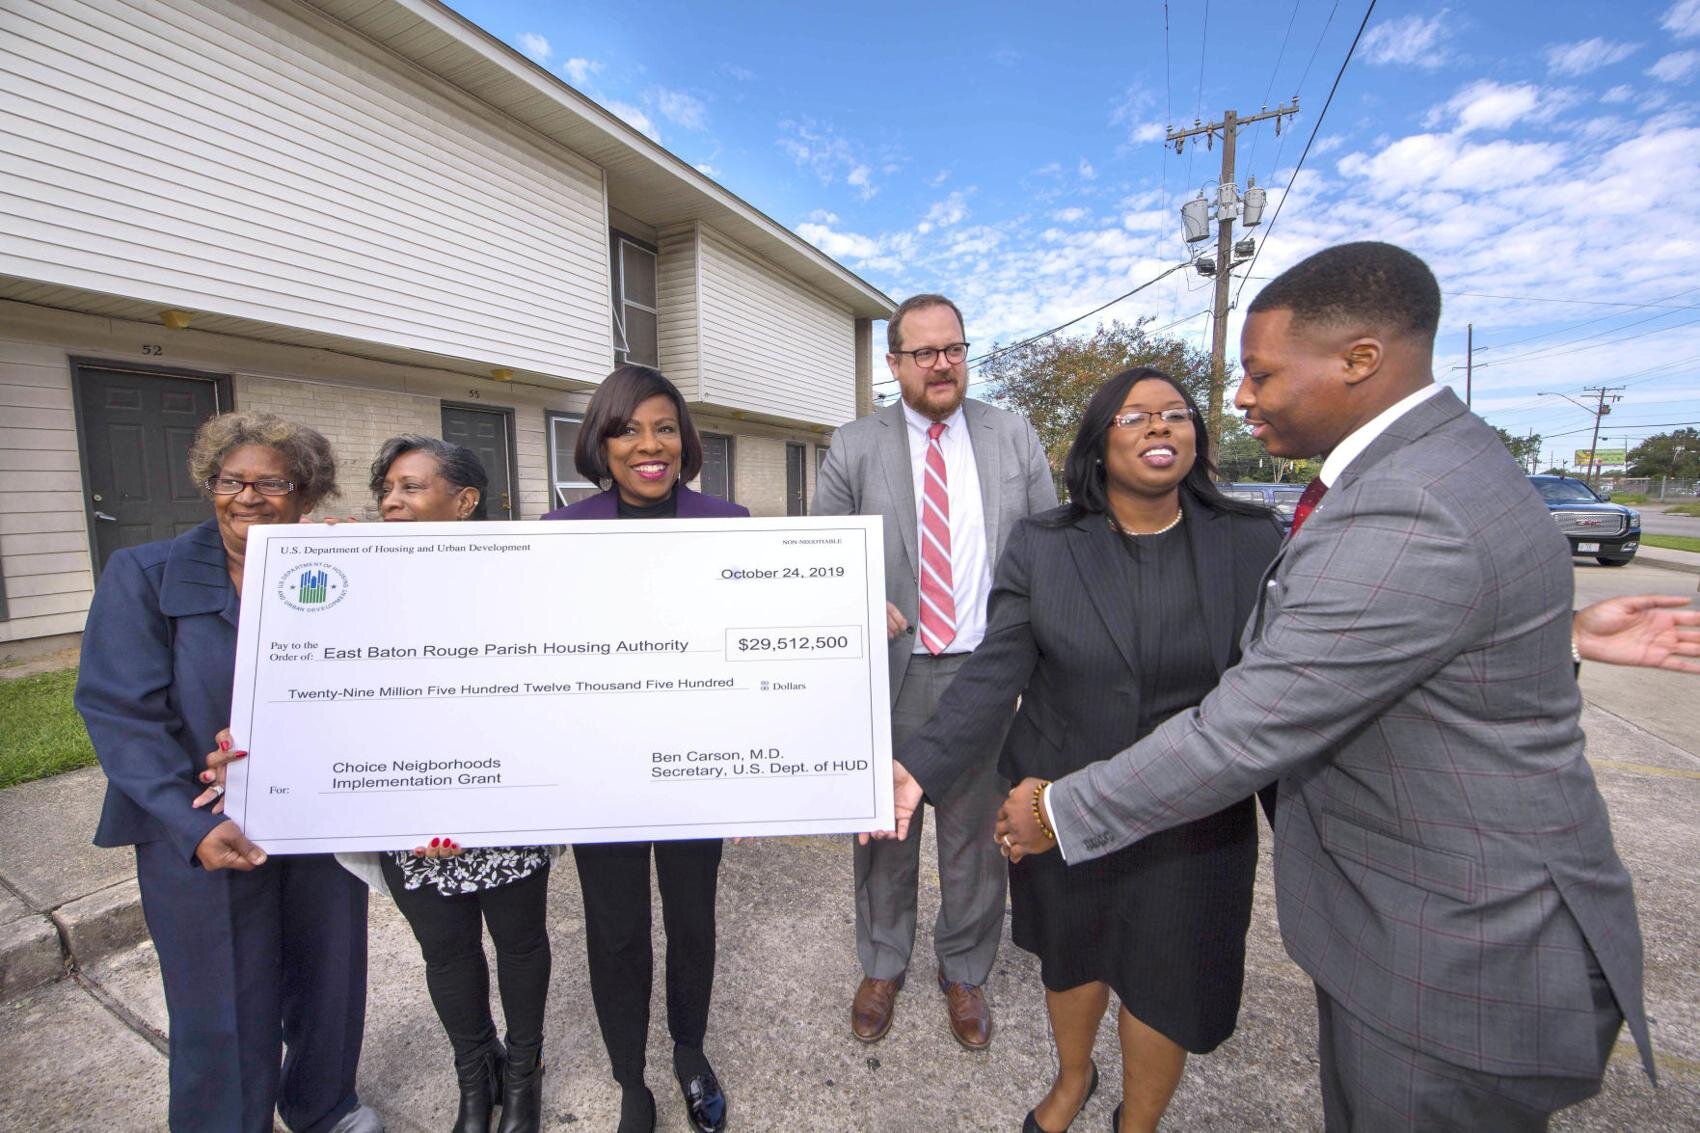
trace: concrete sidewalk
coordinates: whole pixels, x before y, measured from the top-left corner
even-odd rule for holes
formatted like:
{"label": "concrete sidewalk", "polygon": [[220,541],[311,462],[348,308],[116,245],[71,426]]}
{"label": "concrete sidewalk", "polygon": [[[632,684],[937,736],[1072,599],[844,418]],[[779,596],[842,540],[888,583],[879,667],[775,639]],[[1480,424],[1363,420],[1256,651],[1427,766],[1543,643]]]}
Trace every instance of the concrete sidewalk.
{"label": "concrete sidewalk", "polygon": [[[999,1029],[990,1052],[970,1055],[952,1042],[932,977],[925,927],[892,1033],[879,1045],[864,1048],[847,1034],[848,1001],[859,975],[853,953],[850,854],[844,839],[800,838],[728,846],[721,882],[718,975],[708,1050],[731,1096],[733,1128],[749,1130],[1014,1129],[1045,1088],[1053,1067],[1036,964],[1006,942],[989,984]],[[138,915],[129,853],[88,846],[103,786],[93,769],[0,792],[0,919],[5,925],[5,1002],[0,1005],[0,1131],[162,1129],[165,1101],[164,1012],[157,967]],[[1586,717],[1592,758],[1613,811],[1619,849],[1636,880],[1647,943],[1648,999],[1664,1082],[1657,1091],[1643,1079],[1632,1051],[1620,1045],[1601,1096],[1558,1117],[1555,1129],[1691,1129],[1700,1126],[1700,930],[1693,913],[1700,891],[1700,758],[1621,719],[1591,707]],[[1237,1034],[1214,1054],[1193,1059],[1165,1126],[1174,1129],[1319,1129],[1313,1000],[1310,984],[1282,952],[1276,933],[1266,845],[1248,950],[1246,991]],[[370,1002],[361,1091],[397,1131],[442,1130],[452,1123],[454,1089],[447,1048],[427,1000],[418,949],[392,903],[372,901]],[[549,1128],[613,1129],[618,1103],[589,1000],[578,889],[569,855],[551,882],[550,919],[555,958],[547,1025]],[[670,1077],[659,980],[652,1022],[650,1084],[660,1103],[662,1130],[687,1128]],[[1113,1017],[1101,1031],[1097,1057],[1106,1082],[1076,1128],[1102,1129],[1118,1095]],[[937,892],[923,892],[923,925],[930,924]]]}
{"label": "concrete sidewalk", "polygon": [[1682,551],[1649,546],[1644,543],[1637,552],[1633,562],[1641,565],[1655,567],[1663,570],[1700,575],[1700,553]]}

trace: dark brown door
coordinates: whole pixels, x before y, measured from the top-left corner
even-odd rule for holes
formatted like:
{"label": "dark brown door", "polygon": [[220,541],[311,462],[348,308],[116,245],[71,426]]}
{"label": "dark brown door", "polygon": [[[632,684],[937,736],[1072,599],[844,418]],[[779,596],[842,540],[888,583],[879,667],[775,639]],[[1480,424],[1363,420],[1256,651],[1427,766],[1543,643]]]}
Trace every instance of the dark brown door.
{"label": "dark brown door", "polygon": [[175,374],[76,361],[73,369],[88,513],[97,575],[116,549],[176,536],[212,516],[212,507],[191,479],[186,462],[196,429],[204,420],[229,407],[228,380],[210,375]]}
{"label": "dark brown door", "polygon": [[442,408],[443,438],[471,449],[479,458],[489,479],[489,489],[486,496],[487,517],[491,519],[515,519],[511,469],[511,412],[444,403]]}
{"label": "dark brown door", "polygon": [[786,495],[788,516],[803,516],[807,514],[806,499],[806,448],[803,444],[788,442],[786,446],[786,464],[787,478]]}

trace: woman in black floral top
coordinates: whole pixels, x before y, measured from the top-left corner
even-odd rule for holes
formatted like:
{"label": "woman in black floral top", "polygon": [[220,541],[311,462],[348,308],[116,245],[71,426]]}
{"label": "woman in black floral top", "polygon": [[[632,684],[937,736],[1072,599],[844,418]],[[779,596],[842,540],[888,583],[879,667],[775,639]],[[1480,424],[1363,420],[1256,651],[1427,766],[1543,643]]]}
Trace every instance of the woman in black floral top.
{"label": "woman in black floral top", "polygon": [[[384,881],[419,942],[426,961],[428,991],[453,1048],[461,1095],[454,1133],[534,1133],[540,1126],[542,1025],[551,964],[545,913],[551,851],[539,846],[462,849],[444,837],[411,851],[389,851],[377,856]],[[430,437],[407,435],[387,440],[372,467],[371,486],[385,521],[435,521],[483,518],[487,476],[476,455],[464,447]],[[482,939],[486,925],[494,942],[507,1041],[504,1052],[489,1007],[489,976]],[[493,1121],[493,1108],[502,1106],[499,1128]]]}

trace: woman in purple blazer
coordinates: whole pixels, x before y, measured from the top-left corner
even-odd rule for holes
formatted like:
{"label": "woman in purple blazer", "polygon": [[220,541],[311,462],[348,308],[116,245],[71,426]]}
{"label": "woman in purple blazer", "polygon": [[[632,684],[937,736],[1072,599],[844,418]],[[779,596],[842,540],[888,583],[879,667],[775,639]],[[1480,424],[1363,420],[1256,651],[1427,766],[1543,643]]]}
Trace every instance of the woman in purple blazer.
{"label": "woman in purple blazer", "polygon": [[[573,847],[584,901],[588,963],[593,999],[615,1078],[622,1088],[620,1133],[647,1133],[656,1126],[655,1100],[643,1082],[653,973],[649,860],[653,849],[667,939],[666,992],[669,1029],[674,1041],[673,1063],[692,1127],[700,1133],[717,1133],[724,1128],[728,1102],[703,1051],[715,962],[715,902],[722,843],[719,839],[577,845]],[[605,488],[600,494],[546,514],[543,519],[585,520],[748,517],[748,509],[686,488],[702,467],[702,446],[681,393],[660,371],[628,363],[613,370],[590,401],[576,446],[573,463],[581,475]]]}

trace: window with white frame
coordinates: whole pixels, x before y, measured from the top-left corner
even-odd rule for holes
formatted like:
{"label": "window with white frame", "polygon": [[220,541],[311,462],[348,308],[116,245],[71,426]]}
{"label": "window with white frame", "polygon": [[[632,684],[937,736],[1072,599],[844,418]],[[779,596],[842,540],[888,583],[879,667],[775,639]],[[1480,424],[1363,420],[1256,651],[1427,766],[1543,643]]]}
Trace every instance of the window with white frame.
{"label": "window with white frame", "polygon": [[582,415],[555,411],[546,411],[546,427],[553,500],[552,506],[563,506],[572,501],[569,492],[585,489],[594,489],[598,486],[584,479],[574,467],[574,452],[583,419]]}
{"label": "window with white frame", "polygon": [[614,345],[616,364],[629,362],[652,366],[659,365],[657,326],[657,263],[656,250],[616,231],[611,238],[611,273]]}

